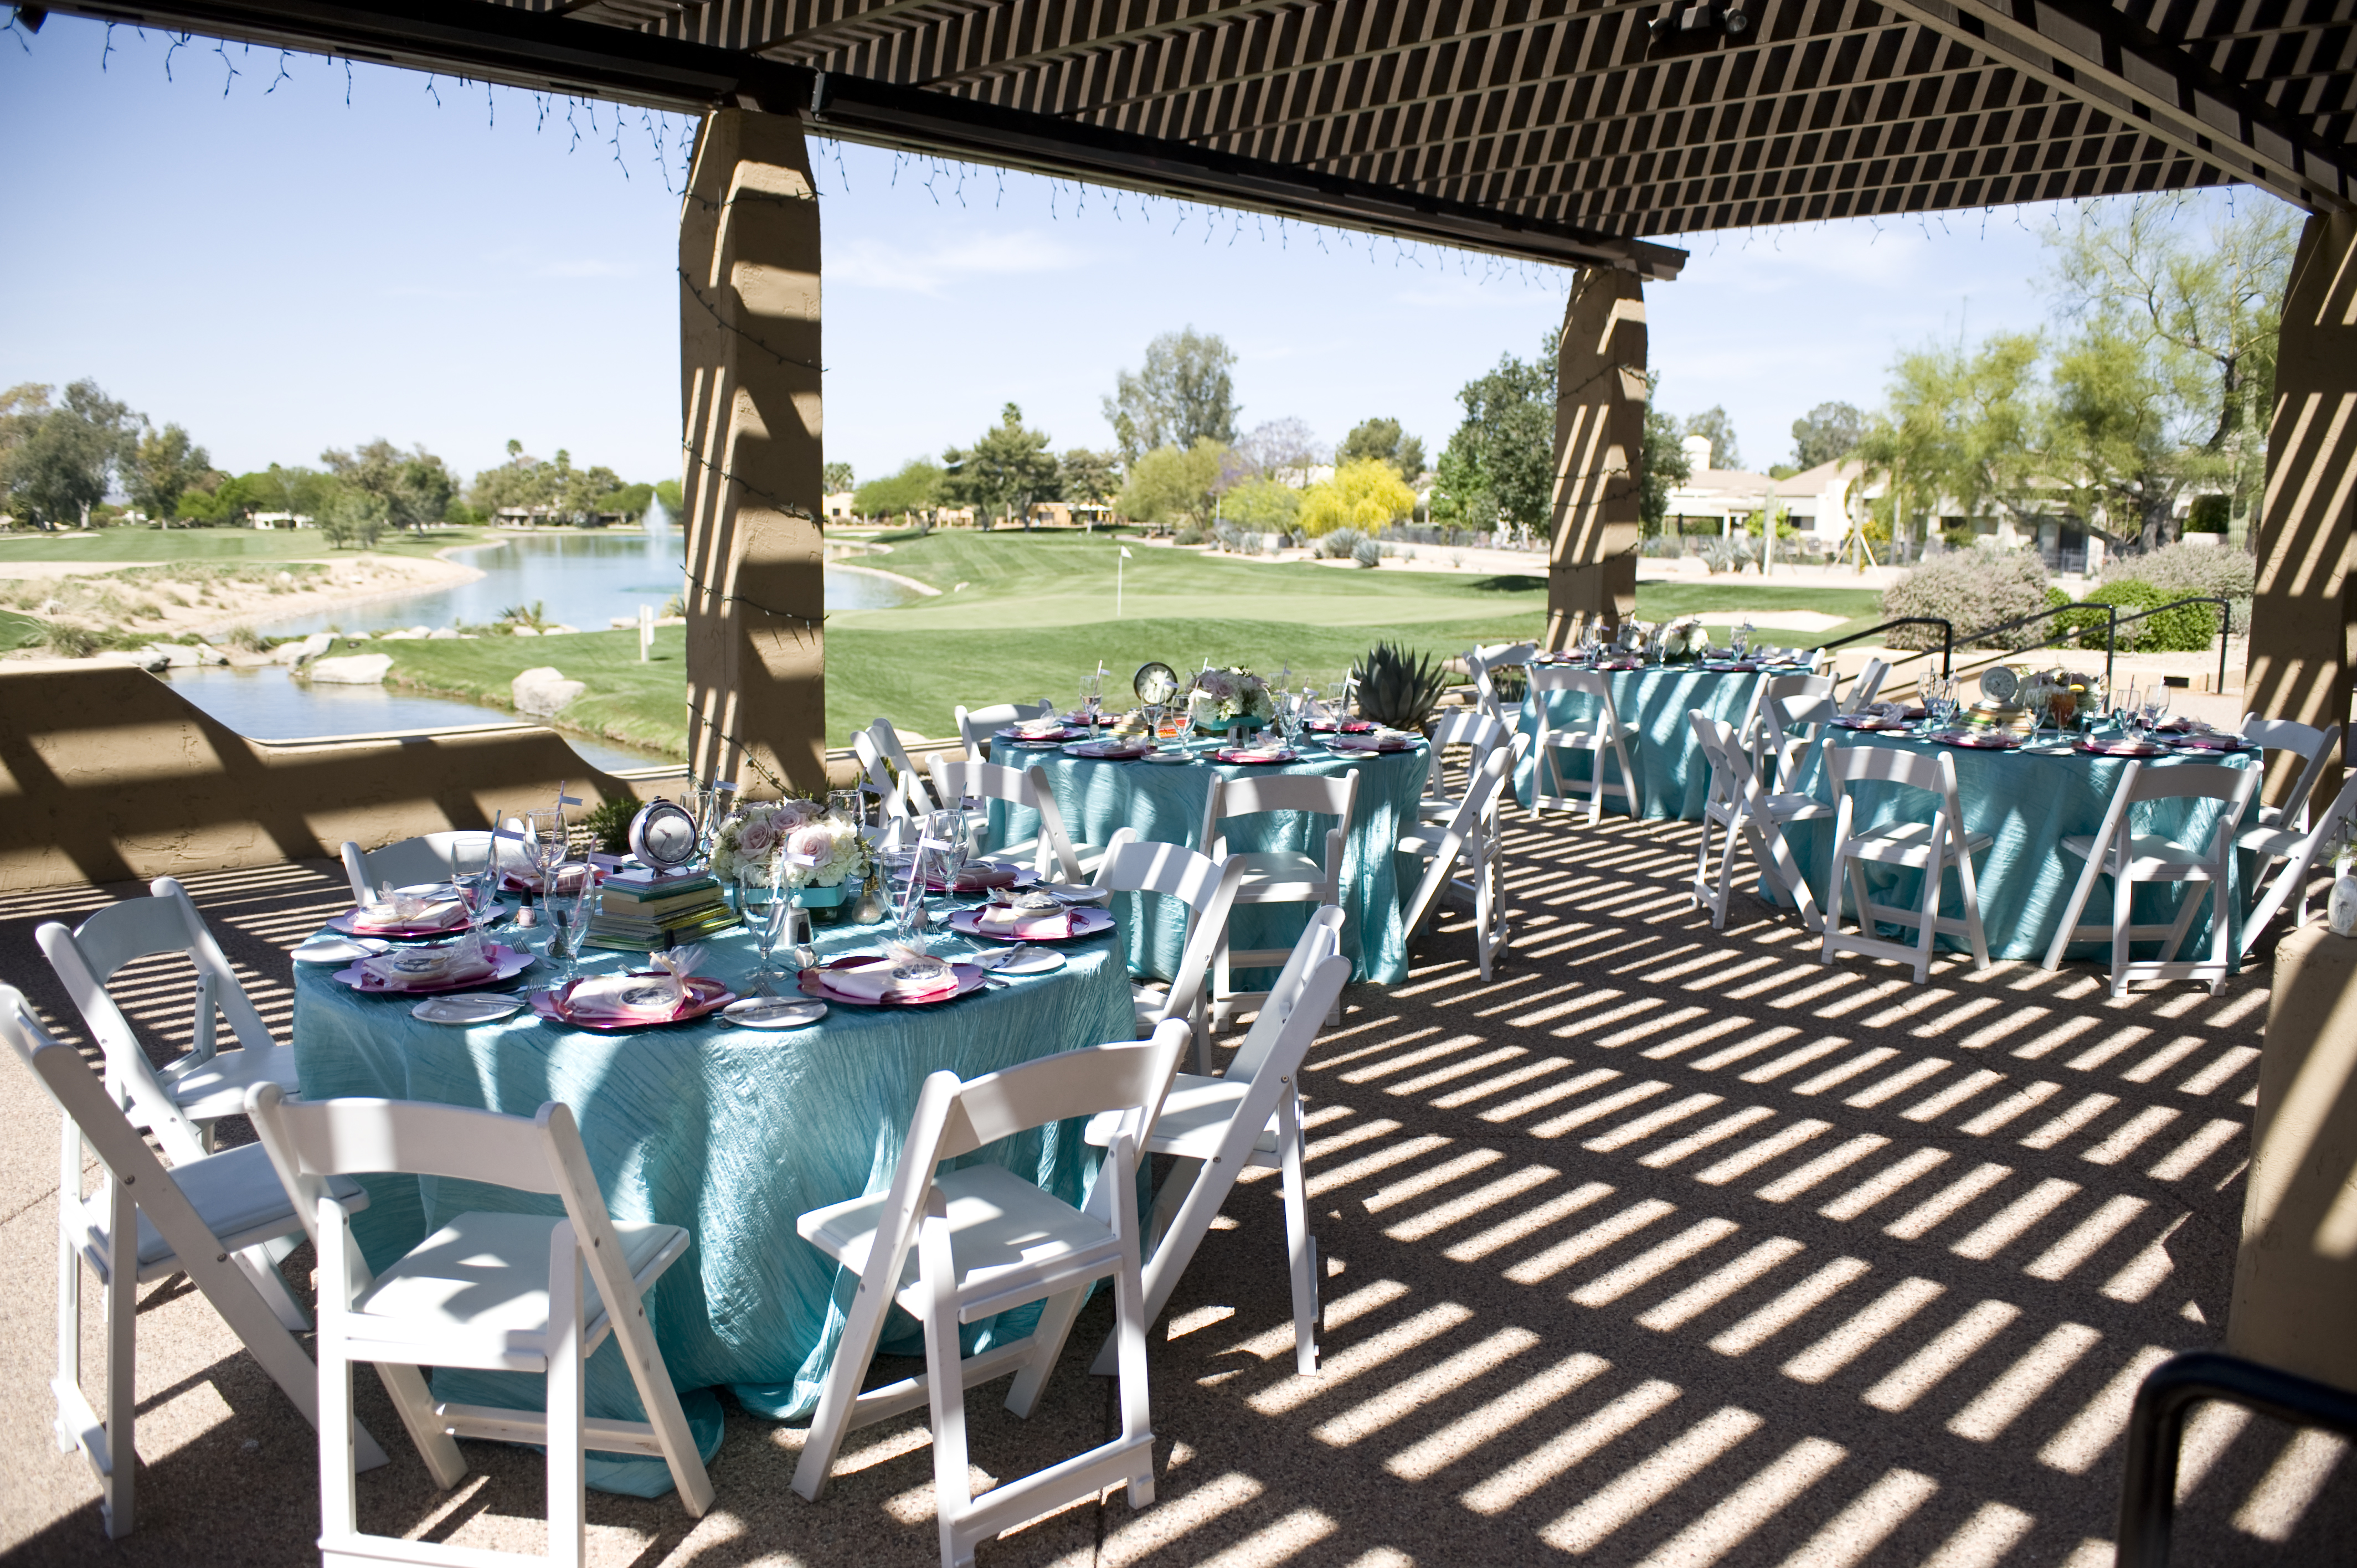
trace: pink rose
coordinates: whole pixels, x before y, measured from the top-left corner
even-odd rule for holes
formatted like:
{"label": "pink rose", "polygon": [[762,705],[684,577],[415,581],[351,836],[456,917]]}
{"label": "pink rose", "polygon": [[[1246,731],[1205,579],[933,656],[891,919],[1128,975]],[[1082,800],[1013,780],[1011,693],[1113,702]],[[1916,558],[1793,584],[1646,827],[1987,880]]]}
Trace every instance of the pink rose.
{"label": "pink rose", "polygon": [[750,815],[739,829],[737,841],[737,851],[741,857],[764,858],[777,847],[780,835],[780,829],[770,813]]}
{"label": "pink rose", "polygon": [[787,839],[785,852],[789,859],[796,863],[813,866],[823,865],[834,851],[834,834],[823,826],[807,825],[795,830]]}

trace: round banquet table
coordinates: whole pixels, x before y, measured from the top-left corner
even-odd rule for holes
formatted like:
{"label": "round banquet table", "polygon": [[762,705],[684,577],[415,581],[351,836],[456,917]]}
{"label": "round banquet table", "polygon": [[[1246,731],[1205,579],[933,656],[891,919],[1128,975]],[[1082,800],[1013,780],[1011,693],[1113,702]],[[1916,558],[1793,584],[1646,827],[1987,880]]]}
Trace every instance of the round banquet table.
{"label": "round banquet table", "polygon": [[[1210,774],[1233,779],[1275,774],[1330,778],[1355,771],[1360,780],[1346,836],[1342,878],[1343,953],[1353,961],[1355,978],[1388,984],[1405,981],[1408,966],[1400,885],[1394,850],[1400,836],[1415,828],[1428,770],[1428,746],[1421,743],[1390,753],[1330,751],[1307,739],[1297,760],[1283,765],[1216,764],[1208,759],[1225,741],[1202,737],[1188,743],[1195,762],[1173,765],[1071,757],[1058,749],[994,746],[994,755],[1010,766],[1043,768],[1069,835],[1077,843],[1102,845],[1125,825],[1144,840],[1200,848]],[[1168,979],[1175,973],[1184,947],[1187,908],[1173,897],[1127,894],[1117,897],[1132,972]],[[1303,851],[1323,860],[1329,815],[1270,811],[1230,820],[1223,827],[1231,852]],[[1245,950],[1289,948],[1307,926],[1312,905],[1240,906],[1231,916],[1232,947]],[[993,844],[1020,841],[1037,832],[1038,816],[1028,809],[998,807],[993,810]],[[1239,986],[1265,983],[1275,972],[1238,971],[1232,978]]]}
{"label": "round banquet table", "polygon": [[[1628,758],[1635,777],[1638,814],[1646,818],[1700,821],[1709,789],[1709,767],[1695,739],[1687,714],[1694,708],[1729,725],[1739,724],[1749,711],[1760,675],[1755,671],[1706,670],[1692,663],[1606,671],[1615,709],[1631,736]],[[1598,716],[1595,700],[1573,692],[1546,693],[1549,717],[1554,728],[1579,727]],[[1568,794],[1580,792],[1569,781],[1589,779],[1588,753],[1559,751],[1557,763]],[[1514,778],[1515,798],[1523,807],[1530,805],[1537,770],[1534,754],[1517,766]],[[1540,693],[1534,691],[1524,700],[1519,729],[1536,738]],[[1605,811],[1615,811],[1618,803],[1608,797]]]}
{"label": "round banquet table", "polygon": [[[1827,746],[1877,746],[1953,757],[1967,832],[1988,832],[1993,843],[1975,857],[1976,891],[1990,958],[2042,961],[2085,864],[2061,848],[2062,838],[2096,833],[2130,759],[2085,756],[2072,750],[1986,750],[1947,746],[1897,732],[1832,731]],[[2206,847],[2222,807],[2215,800],[2147,801],[2134,808],[2136,831]],[[1835,823],[1823,820],[1789,824],[1784,834],[1821,908],[1830,908],[1829,877]],[[1857,826],[1931,816],[1931,797],[1902,787],[1869,781],[1855,787]],[[2230,856],[2230,877],[2214,906],[2196,917],[2179,956],[2206,955],[2213,908],[2228,911],[2231,958],[2240,937],[2239,856]],[[2185,896],[2207,896],[2205,885],[2138,884],[2131,908],[2136,924],[2168,923]],[[1913,907],[1921,897],[1919,872],[1867,864],[1868,889],[1878,902]],[[2236,752],[2142,759],[2147,768],[2206,763],[2239,768],[2257,766],[2253,753]],[[2099,883],[2080,922],[2108,922],[2112,896],[2108,881]],[[1943,879],[1941,913],[1961,918],[1961,893],[1953,872]],[[2074,943],[2066,952],[2109,959],[2109,939]],[[1965,937],[1941,933],[1937,945],[1951,950],[1970,950]],[[2136,942],[2134,957],[2158,957],[2159,942]],[[1830,802],[1830,777],[1821,774],[1813,792]],[[1911,927],[1885,933],[1911,937]]]}
{"label": "round banquet table", "polygon": [[[608,1208],[618,1220],[676,1223],[693,1233],[691,1250],[660,1278],[648,1305],[669,1374],[685,1401],[707,1459],[720,1440],[719,1385],[756,1413],[784,1420],[812,1412],[844,1326],[833,1264],[795,1233],[802,1212],[888,1187],[924,1078],[943,1068],[967,1079],[1066,1049],[1134,1037],[1133,1003],[1116,932],[1062,945],[1067,967],[921,1008],[870,1008],[836,1002],[820,1023],[792,1031],[740,1030],[714,1017],[611,1035],[545,1023],[530,1010],[470,1028],[429,1025],[410,1015],[414,999],[360,994],[330,977],[338,965],[297,963],[292,1037],[305,1098],[359,1096],[432,1101],[531,1117],[551,1099],[571,1107]],[[556,1200],[433,1177],[364,1177],[371,1200],[352,1224],[371,1267],[381,1270],[461,1210],[558,1212]],[[1072,1122],[1035,1130],[980,1153],[1076,1205],[1098,1165]],[[538,1377],[442,1369],[434,1374],[437,1399],[537,1406]],[[587,1365],[589,1414],[644,1419],[628,1370],[608,1344]],[[601,1489],[651,1497],[671,1489],[662,1460],[593,1454],[589,1479]],[[738,930],[708,940],[699,972],[737,985],[756,961],[750,939]],[[873,950],[888,927],[819,928],[821,958]],[[584,972],[619,972],[635,955],[592,951]],[[894,1353],[921,1354],[915,1323],[887,1331]],[[1027,1333],[1037,1306],[1005,1315],[999,1332]],[[551,983],[545,958],[524,974],[531,989]],[[991,1343],[993,1324],[969,1327],[970,1349]],[[947,937],[936,950],[952,957],[974,945]]]}

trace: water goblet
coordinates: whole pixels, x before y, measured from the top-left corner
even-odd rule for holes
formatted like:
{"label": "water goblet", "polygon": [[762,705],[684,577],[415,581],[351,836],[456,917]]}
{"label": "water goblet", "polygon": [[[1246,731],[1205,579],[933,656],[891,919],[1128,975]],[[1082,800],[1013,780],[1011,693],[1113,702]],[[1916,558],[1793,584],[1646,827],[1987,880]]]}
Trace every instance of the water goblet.
{"label": "water goblet", "polygon": [[[531,922],[519,923],[537,923],[546,918],[554,868],[565,859],[565,831],[561,808],[529,810],[523,815],[526,858],[540,882],[540,910]],[[527,891],[524,904],[529,909],[532,898]],[[552,950],[551,957],[560,956]]]}
{"label": "water goblet", "polygon": [[2170,704],[2170,691],[2165,684],[2156,684],[2146,689],[2143,699],[2143,713],[2147,738],[2158,731],[2169,710]]}
{"label": "water goblet", "polygon": [[1083,675],[1079,683],[1081,709],[1091,733],[1091,739],[1094,738],[1103,691],[1103,676],[1101,671]]}
{"label": "water goblet", "polygon": [[[576,977],[578,956],[578,941],[597,907],[597,880],[594,868],[585,863],[565,863],[551,870],[544,894],[544,902],[555,931],[549,947],[549,958],[563,960],[563,981],[569,982]],[[560,889],[559,881],[569,874],[578,877],[570,890]]]}
{"label": "water goblet", "polygon": [[774,886],[772,869],[748,864],[740,866],[737,880],[739,918],[753,938],[759,960],[756,968],[748,977],[748,994],[762,996],[774,994],[770,983],[770,961],[791,902],[782,889]]}

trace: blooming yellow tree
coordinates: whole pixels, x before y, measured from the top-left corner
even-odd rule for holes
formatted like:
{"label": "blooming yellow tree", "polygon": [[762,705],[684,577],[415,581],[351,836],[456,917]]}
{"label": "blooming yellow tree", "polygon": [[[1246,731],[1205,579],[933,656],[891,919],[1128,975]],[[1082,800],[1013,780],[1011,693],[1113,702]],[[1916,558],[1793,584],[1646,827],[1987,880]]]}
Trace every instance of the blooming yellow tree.
{"label": "blooming yellow tree", "polygon": [[1415,496],[1391,464],[1376,458],[1364,458],[1342,464],[1331,479],[1310,486],[1303,495],[1298,516],[1298,527],[1310,536],[1321,536],[1343,526],[1374,532],[1410,515],[1415,506]]}

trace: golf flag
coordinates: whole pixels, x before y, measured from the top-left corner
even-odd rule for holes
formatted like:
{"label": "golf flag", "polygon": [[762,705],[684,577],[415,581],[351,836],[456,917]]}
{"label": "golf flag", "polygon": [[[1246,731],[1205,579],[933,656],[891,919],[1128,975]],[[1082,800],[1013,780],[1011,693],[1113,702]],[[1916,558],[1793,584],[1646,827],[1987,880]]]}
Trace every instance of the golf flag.
{"label": "golf flag", "polygon": [[1122,614],[1123,585],[1124,569],[1122,563],[1133,557],[1127,546],[1120,546],[1116,577],[1116,618],[1120,618]]}
{"label": "golf flag", "polygon": [[1120,554],[1121,558],[1125,559],[1133,558],[1130,551],[1125,545],[1120,548]]}

